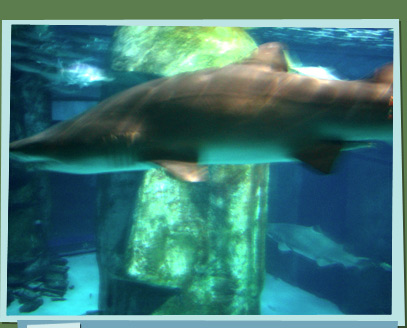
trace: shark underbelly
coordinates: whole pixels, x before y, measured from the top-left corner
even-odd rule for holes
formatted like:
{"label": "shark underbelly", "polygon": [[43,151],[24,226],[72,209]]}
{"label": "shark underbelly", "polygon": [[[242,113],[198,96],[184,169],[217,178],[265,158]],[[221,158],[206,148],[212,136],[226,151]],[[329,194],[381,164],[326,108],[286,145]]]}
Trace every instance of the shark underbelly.
{"label": "shark underbelly", "polygon": [[199,152],[199,164],[256,164],[276,162],[283,162],[292,161],[293,159],[285,148],[278,145],[274,145],[269,143],[260,144],[242,143],[236,143],[235,145],[221,144],[214,144],[216,145],[202,147]]}
{"label": "shark underbelly", "polygon": [[[234,165],[245,164],[256,164],[276,162],[285,162],[294,160],[285,148],[280,146],[267,143],[262,144],[238,143],[233,145],[220,143],[197,148],[198,154],[198,165],[215,165],[230,164]],[[76,157],[73,161],[47,159],[37,164],[39,169],[69,173],[82,174],[92,174],[110,172],[133,171],[146,170],[159,167],[154,161],[142,160],[130,155],[130,152],[114,152],[101,156],[92,156]],[[168,159],[158,157],[157,161]]]}
{"label": "shark underbelly", "polygon": [[93,174],[114,172],[133,171],[147,170],[156,167],[153,163],[134,161],[127,156],[127,154],[121,154],[123,155],[110,156],[74,158],[76,160],[59,160],[49,159],[33,164],[36,168],[44,170],[59,172],[77,174]]}

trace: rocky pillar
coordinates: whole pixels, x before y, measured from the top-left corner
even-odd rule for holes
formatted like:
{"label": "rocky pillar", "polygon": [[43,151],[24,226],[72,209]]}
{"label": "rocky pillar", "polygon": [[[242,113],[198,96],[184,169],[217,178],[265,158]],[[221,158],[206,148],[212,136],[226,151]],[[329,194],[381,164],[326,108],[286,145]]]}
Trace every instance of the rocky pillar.
{"label": "rocky pillar", "polygon": [[[8,245],[7,259],[8,263],[8,304],[17,296],[22,304],[20,311],[25,312],[33,311],[42,304],[41,294],[37,290],[38,284],[35,286],[28,284],[33,281],[41,281],[45,284],[47,273],[47,267],[50,263],[47,244],[47,234],[51,205],[49,190],[49,181],[47,173],[31,170],[29,165],[13,161],[10,162],[9,179]],[[50,126],[51,122],[49,97],[46,91],[46,81],[34,74],[19,72],[12,69],[11,80],[10,111],[10,141],[24,138],[39,132]],[[17,37],[31,30],[39,29],[43,27],[25,26],[14,26],[13,31],[13,37]]]}
{"label": "rocky pillar", "polygon": [[[98,238],[99,242],[98,255],[101,275],[100,298],[100,309],[102,314],[260,314],[260,294],[263,286],[266,213],[267,207],[268,165],[251,165],[229,166],[210,166],[209,181],[195,184],[179,181],[170,177],[161,169],[147,171],[136,196],[130,178],[127,186],[121,178],[111,178],[100,191],[101,207]],[[213,66],[221,66],[246,57],[255,47],[254,41],[241,29],[233,28],[169,27],[163,28],[127,27],[118,29],[113,53],[117,57],[113,65],[116,69],[139,70],[167,75],[178,72]],[[120,221],[122,225],[121,232],[114,228]],[[104,204],[111,204],[109,208],[104,208]],[[227,49],[232,50],[228,58]],[[115,215],[113,208],[117,208]]]}

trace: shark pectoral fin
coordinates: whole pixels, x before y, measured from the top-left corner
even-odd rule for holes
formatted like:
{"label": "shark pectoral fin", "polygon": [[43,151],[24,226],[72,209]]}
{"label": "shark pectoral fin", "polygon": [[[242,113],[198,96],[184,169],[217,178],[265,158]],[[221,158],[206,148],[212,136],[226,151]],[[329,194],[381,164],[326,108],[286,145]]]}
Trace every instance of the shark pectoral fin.
{"label": "shark pectoral fin", "polygon": [[281,251],[286,251],[284,252],[288,251],[292,251],[291,250],[287,245],[288,244],[282,243],[278,243],[278,249]]}
{"label": "shark pectoral fin", "polygon": [[181,180],[191,182],[201,182],[207,180],[208,170],[207,166],[198,166],[197,163],[177,161],[173,160],[155,160],[153,162],[162,167],[170,174],[175,177]]}
{"label": "shark pectoral fin", "polygon": [[331,172],[335,161],[339,155],[341,150],[343,146],[342,142],[328,141],[322,141],[319,143],[317,143],[303,149],[294,156],[294,157],[303,162],[309,165],[320,172],[327,174]]}

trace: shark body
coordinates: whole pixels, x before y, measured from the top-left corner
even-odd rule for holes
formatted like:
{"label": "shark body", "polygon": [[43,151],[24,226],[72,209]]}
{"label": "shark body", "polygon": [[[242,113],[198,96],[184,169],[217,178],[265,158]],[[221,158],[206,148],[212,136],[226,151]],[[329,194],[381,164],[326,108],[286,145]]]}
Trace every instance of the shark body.
{"label": "shark body", "polygon": [[378,266],[387,271],[391,271],[391,265],[384,263],[375,263],[368,258],[356,256],[346,251],[343,245],[337,243],[328,237],[322,232],[314,228],[295,224],[283,223],[270,223],[268,229],[268,236],[278,243],[279,250],[284,251],[292,251],[316,262],[321,267],[333,265],[337,264],[342,265],[347,268],[355,267],[360,269],[372,266]]}
{"label": "shark body", "polygon": [[369,80],[355,81],[327,80],[288,73],[282,45],[278,43],[267,43],[260,46],[248,60],[220,68],[208,69],[155,80],[136,86],[108,99],[86,112],[70,120],[59,123],[36,135],[10,143],[10,157],[23,161],[32,162],[41,169],[82,174],[134,170],[143,170],[155,167],[163,167],[171,174],[180,179],[193,182],[205,180],[207,164],[245,164],[300,160],[323,172],[328,173],[340,151],[358,142],[363,142],[374,139],[392,140],[392,121],[389,114],[391,109],[393,72],[391,63],[377,71]]}

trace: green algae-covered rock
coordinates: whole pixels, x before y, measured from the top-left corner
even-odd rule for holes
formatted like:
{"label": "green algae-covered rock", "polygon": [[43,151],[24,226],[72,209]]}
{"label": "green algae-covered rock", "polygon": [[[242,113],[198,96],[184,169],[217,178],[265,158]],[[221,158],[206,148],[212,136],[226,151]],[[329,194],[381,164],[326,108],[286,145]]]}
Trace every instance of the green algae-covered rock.
{"label": "green algae-covered rock", "polygon": [[259,314],[260,301],[259,297],[262,289],[264,276],[264,257],[267,202],[268,165],[241,165],[237,166],[211,166],[210,171],[210,181],[200,184],[190,184],[169,179],[162,170],[149,171],[142,186],[136,207],[140,209],[135,215],[134,224],[131,236],[132,243],[129,251],[132,255],[128,273],[139,281],[181,289],[181,295],[172,297],[157,310],[153,314]]}
{"label": "green algae-covered rock", "polygon": [[[30,166],[22,163],[12,162],[10,166],[8,229],[8,263],[16,263],[33,261],[46,251],[47,245],[40,227],[48,228],[51,205],[48,173],[39,171],[30,171]],[[40,132],[50,125],[49,109],[50,103],[48,96],[44,91],[44,86],[46,82],[33,74],[25,73],[19,78],[20,84],[12,89],[10,101],[11,112],[10,121],[10,140],[16,140],[21,139]],[[26,27],[20,27],[16,31],[20,33],[28,31]]]}
{"label": "green algae-covered rock", "polygon": [[[260,314],[260,299],[264,278],[264,250],[265,246],[268,179],[268,165],[264,165],[210,166],[209,181],[195,184],[179,181],[170,177],[161,169],[150,170],[146,172],[137,195],[131,199],[122,179],[118,178],[118,189],[114,177],[101,190],[102,208],[98,239],[99,251],[98,257],[101,271],[100,310],[105,314],[201,314]],[[256,47],[255,43],[243,29],[222,27],[121,27],[116,31],[113,49],[113,69],[132,70],[168,75],[215,66],[223,66],[247,57]],[[119,239],[126,242],[126,247],[112,244],[109,234],[116,230],[109,222],[117,222],[117,213],[125,215],[131,211],[131,217],[120,220],[133,223],[123,231],[130,229],[129,235],[123,234]],[[119,197],[127,197],[127,202],[120,202]]]}
{"label": "green algae-covered rock", "polygon": [[220,67],[240,60],[250,55],[257,45],[244,29],[238,27],[162,26],[124,26],[119,28],[114,35],[112,69],[120,71],[137,71],[170,76],[179,73],[212,67]]}

